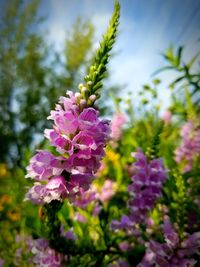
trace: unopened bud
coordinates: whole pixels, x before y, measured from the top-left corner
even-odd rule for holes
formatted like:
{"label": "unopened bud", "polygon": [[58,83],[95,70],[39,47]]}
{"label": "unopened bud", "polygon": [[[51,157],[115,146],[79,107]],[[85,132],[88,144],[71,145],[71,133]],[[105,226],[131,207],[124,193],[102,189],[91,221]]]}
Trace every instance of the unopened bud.
{"label": "unopened bud", "polygon": [[87,89],[84,85],[81,89],[81,92],[84,93],[88,90]]}
{"label": "unopened bud", "polygon": [[84,85],[81,83],[78,85],[79,90],[80,89],[81,90],[82,89]]}
{"label": "unopened bud", "polygon": [[97,98],[96,95],[91,95],[89,98],[93,103],[96,99]]}
{"label": "unopened bud", "polygon": [[91,86],[93,82],[92,81],[88,81],[87,84],[89,86]]}
{"label": "unopened bud", "polygon": [[81,107],[86,107],[87,103],[85,99],[81,99],[80,102]]}
{"label": "unopened bud", "polygon": [[89,90],[85,87],[83,87],[81,91],[82,98],[86,100],[88,99]]}
{"label": "unopened bud", "polygon": [[80,97],[81,94],[78,92],[76,92],[75,95],[75,97],[78,97],[76,98]]}
{"label": "unopened bud", "polygon": [[96,68],[93,64],[90,68],[91,71],[94,71]]}

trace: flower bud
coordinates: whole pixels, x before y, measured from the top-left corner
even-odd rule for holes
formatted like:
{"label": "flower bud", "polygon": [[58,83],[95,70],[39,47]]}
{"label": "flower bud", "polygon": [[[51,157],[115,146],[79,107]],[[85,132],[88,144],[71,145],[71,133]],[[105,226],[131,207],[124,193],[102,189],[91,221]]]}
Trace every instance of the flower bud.
{"label": "flower bud", "polygon": [[88,81],[87,84],[89,86],[90,86],[94,83],[92,81]]}
{"label": "flower bud", "polygon": [[82,107],[86,107],[87,105],[87,103],[85,99],[81,99],[80,102],[80,106]]}
{"label": "flower bud", "polygon": [[82,89],[84,85],[81,83],[78,85],[79,90],[80,89],[81,90]]}
{"label": "flower bud", "polygon": [[96,98],[97,98],[96,95],[92,95],[88,98],[93,102],[95,102]]}

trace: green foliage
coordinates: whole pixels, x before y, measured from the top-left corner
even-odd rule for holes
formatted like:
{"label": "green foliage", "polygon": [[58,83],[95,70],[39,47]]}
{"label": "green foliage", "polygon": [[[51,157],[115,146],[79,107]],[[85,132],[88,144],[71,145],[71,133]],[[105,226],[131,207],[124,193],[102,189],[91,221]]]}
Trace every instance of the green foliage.
{"label": "green foliage", "polygon": [[173,46],[171,45],[163,55],[163,56],[166,60],[168,64],[168,65],[160,69],[154,73],[154,75],[159,73],[163,71],[169,70],[173,71],[177,74],[177,78],[169,84],[169,87],[173,89],[173,88],[177,89],[175,91],[180,97],[180,94],[183,90],[185,85],[186,86],[188,87],[192,97],[193,103],[198,106],[198,111],[199,109],[199,105],[200,101],[199,97],[200,85],[200,74],[199,69],[195,68],[195,64],[199,64],[199,52],[190,59],[188,63],[184,63],[183,56],[184,47],[179,47],[175,53]]}
{"label": "green foliage", "polygon": [[[0,47],[1,51],[0,60],[0,130],[0,135],[1,149],[0,162],[5,162],[12,168],[17,166],[23,168],[26,164],[26,158],[23,156],[33,149],[34,145],[39,143],[41,133],[49,124],[46,118],[60,95],[64,95],[67,89],[71,89],[77,83],[80,69],[83,67],[87,68],[86,62],[89,57],[89,52],[91,48],[94,28],[89,21],[83,23],[79,18],[75,23],[68,38],[65,39],[64,63],[60,58],[45,41],[43,36],[37,30],[42,20],[37,14],[37,10],[40,4],[40,0],[34,0],[23,4],[22,1],[13,0],[5,4],[7,8],[2,21],[2,26],[0,30]],[[60,73],[56,69],[61,69]]]}
{"label": "green foliage", "polygon": [[90,68],[88,75],[85,76],[86,87],[89,91],[90,96],[91,95],[96,93],[96,91],[102,87],[102,79],[105,77],[106,67],[109,57],[109,53],[111,50],[115,41],[116,37],[118,24],[119,24],[120,8],[118,1],[116,1],[115,4],[115,9],[108,28],[104,36],[103,35],[103,39],[100,43],[100,47],[97,51],[92,65]]}
{"label": "green foliage", "polygon": [[151,144],[149,148],[147,148],[147,153],[148,157],[152,159],[154,158],[158,158],[159,156],[159,152],[160,148],[159,150],[160,142],[160,136],[163,130],[163,127],[164,125],[162,121],[159,123],[158,121],[158,125],[153,136]]}
{"label": "green foliage", "polygon": [[70,88],[76,88],[77,84],[81,81],[77,81],[77,77],[81,76],[80,75],[78,71],[79,71],[82,66],[86,66],[90,60],[88,60],[88,54],[92,47],[92,40],[94,31],[94,27],[93,26],[89,21],[83,22],[82,23],[81,18],[78,18],[75,23],[72,30],[70,35],[66,41],[64,54],[65,54],[66,61],[66,65],[65,66],[66,70],[69,74],[69,79],[67,79],[67,87]]}
{"label": "green foliage", "polygon": [[171,205],[172,211],[172,216],[174,216],[174,222],[175,220],[178,224],[180,233],[179,231],[179,233],[183,239],[183,234],[185,229],[187,225],[187,218],[188,212],[187,210],[191,201],[188,195],[188,192],[186,182],[183,178],[183,176],[175,170],[174,170],[172,174],[171,180],[172,179],[174,179],[173,184],[174,182],[174,188],[172,192],[172,201]]}

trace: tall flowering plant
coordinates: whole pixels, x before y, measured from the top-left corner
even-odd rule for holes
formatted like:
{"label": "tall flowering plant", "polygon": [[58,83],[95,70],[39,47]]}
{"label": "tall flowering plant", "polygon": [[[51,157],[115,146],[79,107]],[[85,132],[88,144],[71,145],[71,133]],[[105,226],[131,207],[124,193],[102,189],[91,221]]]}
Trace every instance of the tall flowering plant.
{"label": "tall flowering plant", "polygon": [[[57,215],[65,199],[76,205],[78,198],[82,197],[89,188],[93,179],[101,164],[101,160],[105,154],[104,149],[109,138],[111,130],[109,120],[100,119],[98,109],[94,102],[101,96],[99,90],[102,86],[102,82],[105,73],[110,51],[112,49],[116,36],[120,10],[118,1],[116,1],[114,12],[109,26],[97,51],[93,63],[84,79],[84,83],[79,85],[79,89],[77,92],[67,91],[66,96],[61,96],[59,102],[48,118],[53,121],[53,128],[44,130],[44,135],[49,141],[51,146],[55,148],[53,154],[47,150],[38,150],[36,154],[32,157],[27,168],[27,173],[26,177],[34,180],[34,185],[29,189],[24,199],[29,200],[38,205],[42,205],[41,214],[46,228],[48,241],[39,241],[35,251],[40,253],[37,257],[37,266],[43,266],[41,262],[47,266],[60,266],[61,262],[65,260],[62,255],[69,253],[67,238],[62,235],[61,230],[62,227]],[[71,251],[79,253],[81,249],[72,247]],[[45,243],[42,250],[41,242]],[[48,247],[48,242],[51,248],[47,251]],[[56,253],[50,249],[55,249]],[[46,253],[46,258],[42,255]]]}

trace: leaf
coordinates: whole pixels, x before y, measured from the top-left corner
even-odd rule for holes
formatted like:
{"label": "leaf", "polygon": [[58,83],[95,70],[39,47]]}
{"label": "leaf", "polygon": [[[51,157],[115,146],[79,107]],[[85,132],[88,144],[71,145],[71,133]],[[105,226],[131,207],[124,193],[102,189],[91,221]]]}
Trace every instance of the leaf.
{"label": "leaf", "polygon": [[170,70],[174,69],[174,66],[167,66],[163,67],[152,73],[151,76],[154,76],[160,73],[161,72],[165,71],[166,70]]}
{"label": "leaf", "polygon": [[109,25],[106,32],[103,37],[103,39],[100,43],[100,47],[96,52],[96,53],[92,66],[90,67],[89,74],[85,76],[84,80],[86,82],[85,86],[88,90],[90,95],[94,94],[97,90],[101,88],[102,86],[101,80],[105,77],[104,74],[106,70],[106,66],[108,62],[108,60],[110,56],[110,52],[116,39],[117,33],[117,28],[119,24],[120,10],[120,6],[118,1],[116,1],[115,4],[114,12]]}
{"label": "leaf", "polygon": [[159,79],[154,79],[153,81],[154,85],[157,85],[161,83],[161,80]]}
{"label": "leaf", "polygon": [[192,58],[187,65],[187,68],[190,69],[196,61],[199,56],[200,52],[200,51],[193,57]]}
{"label": "leaf", "polygon": [[183,50],[184,47],[182,46],[180,46],[177,53],[177,66],[179,66],[181,61],[181,58]]}
{"label": "leaf", "polygon": [[195,169],[197,170],[194,170],[187,172],[183,174],[182,175],[183,178],[186,179],[191,178],[189,177],[199,176],[200,174],[200,169]]}
{"label": "leaf", "polygon": [[176,79],[171,83],[170,84],[170,85],[168,86],[173,87],[179,82],[185,78],[185,76],[180,76],[182,77],[179,77]]}

